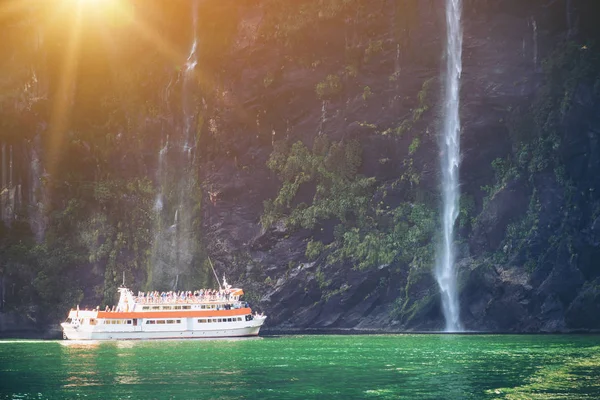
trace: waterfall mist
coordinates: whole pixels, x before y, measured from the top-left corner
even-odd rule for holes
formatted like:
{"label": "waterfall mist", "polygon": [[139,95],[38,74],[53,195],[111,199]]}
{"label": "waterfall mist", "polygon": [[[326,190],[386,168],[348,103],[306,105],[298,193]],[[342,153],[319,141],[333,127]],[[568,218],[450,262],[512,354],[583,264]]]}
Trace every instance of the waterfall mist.
{"label": "waterfall mist", "polygon": [[442,239],[437,252],[435,274],[441,293],[443,311],[446,322],[446,332],[462,331],[462,326],[460,320],[457,287],[457,273],[455,267],[454,226],[459,212],[459,195],[460,135],[461,128],[459,112],[460,100],[460,80],[462,69],[462,31],[461,22],[462,0],[446,0],[447,41],[446,50],[446,60],[443,131],[440,138],[441,155],[442,189]]}
{"label": "waterfall mist", "polygon": [[[198,99],[194,96],[197,86],[196,73],[195,69],[198,62],[198,0],[193,0],[192,5],[192,35],[190,48],[187,59],[178,74],[174,86],[179,87],[180,95],[173,106],[175,119],[164,128],[163,139],[157,155],[158,162],[156,179],[158,188],[154,208],[156,223],[154,242],[148,288],[182,289],[182,282],[190,282],[184,276],[189,278],[192,274],[192,269],[198,248],[194,230],[200,198],[196,167]],[[172,83],[170,81],[165,100],[168,104]]]}
{"label": "waterfall mist", "polygon": [[30,166],[29,189],[29,213],[29,224],[37,242],[41,243],[44,239],[46,229],[47,221],[45,213],[46,195],[46,191],[41,178],[45,175],[41,154],[42,152],[41,135],[37,134],[29,146],[29,162]]}

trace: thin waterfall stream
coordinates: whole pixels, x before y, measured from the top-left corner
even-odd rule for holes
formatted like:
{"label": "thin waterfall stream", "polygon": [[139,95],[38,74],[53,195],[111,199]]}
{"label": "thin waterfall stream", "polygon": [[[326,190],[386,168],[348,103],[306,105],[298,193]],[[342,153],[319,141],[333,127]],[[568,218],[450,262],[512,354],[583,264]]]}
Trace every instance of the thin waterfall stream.
{"label": "thin waterfall stream", "polygon": [[446,62],[443,131],[440,140],[441,151],[442,193],[442,227],[443,237],[437,253],[435,275],[441,292],[442,306],[446,324],[445,331],[450,332],[462,331],[457,286],[457,274],[455,266],[456,258],[454,242],[454,227],[459,211],[459,195],[460,135],[461,128],[459,112],[460,100],[460,81],[462,69],[462,29],[461,24],[462,0],[446,0],[447,41],[446,50]]}
{"label": "thin waterfall stream", "polygon": [[[175,86],[179,85],[180,91],[174,119],[166,128],[157,157],[157,191],[154,210],[157,222],[152,259],[152,275],[148,283],[177,291],[181,282],[185,282],[184,276],[188,279],[190,275],[197,244],[193,229],[196,210],[197,181],[195,167],[197,108],[197,100],[194,96],[197,82],[195,69],[198,63],[198,0],[193,0],[191,5],[192,27],[192,39],[189,52],[175,82]],[[170,81],[166,91],[165,102],[169,101],[169,92],[174,81]]]}

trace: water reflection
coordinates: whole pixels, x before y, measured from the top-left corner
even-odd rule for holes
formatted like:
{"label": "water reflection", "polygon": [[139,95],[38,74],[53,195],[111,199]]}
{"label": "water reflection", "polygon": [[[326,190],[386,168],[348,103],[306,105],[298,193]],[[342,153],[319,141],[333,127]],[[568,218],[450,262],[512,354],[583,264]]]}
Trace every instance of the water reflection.
{"label": "water reflection", "polygon": [[78,348],[80,349],[97,347],[99,346],[101,342],[100,341],[88,340],[62,340],[56,342],[65,347],[72,348]]}
{"label": "water reflection", "polygon": [[98,358],[98,351],[102,345],[100,341],[66,341],[59,341],[61,350],[60,352],[61,372],[65,375],[62,381],[62,388],[68,393],[73,392],[78,395],[78,389],[88,387],[98,387],[104,385],[102,375],[99,371]]}
{"label": "water reflection", "polygon": [[[426,387],[428,391],[443,393],[445,398],[467,398],[474,390],[473,386],[467,376],[473,374],[473,358],[472,349],[460,345],[462,337],[458,335],[435,335],[427,340],[428,346],[420,346],[416,349],[407,348],[400,343],[399,349],[406,349],[399,353],[398,367],[397,374],[405,378],[405,383],[414,388],[418,386]],[[424,341],[422,336],[413,336],[412,339]],[[425,373],[421,372],[415,374],[415,371],[426,371]],[[406,339],[398,338],[398,342]]]}

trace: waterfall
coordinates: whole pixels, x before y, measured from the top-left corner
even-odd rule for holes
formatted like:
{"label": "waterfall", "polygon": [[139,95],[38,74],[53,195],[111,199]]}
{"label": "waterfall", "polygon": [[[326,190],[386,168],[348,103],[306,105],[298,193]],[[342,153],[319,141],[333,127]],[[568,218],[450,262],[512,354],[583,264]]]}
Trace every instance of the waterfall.
{"label": "waterfall", "polygon": [[[192,273],[192,265],[198,242],[194,234],[194,223],[198,200],[196,196],[198,184],[195,158],[197,143],[196,133],[198,100],[194,96],[197,85],[196,73],[195,69],[198,63],[198,0],[192,2],[192,36],[190,50],[176,82],[181,85],[180,110],[173,122],[166,127],[158,154],[156,180],[158,185],[154,209],[156,221],[151,271],[148,282],[149,287],[156,288],[156,285],[177,290],[180,282],[185,282],[184,277]],[[172,80],[165,90],[165,102],[169,102]]]}
{"label": "waterfall", "polygon": [[532,42],[533,40],[533,60],[534,66],[537,70],[538,60],[538,33],[537,24],[536,20],[532,17],[532,21],[533,37]]}
{"label": "waterfall", "polygon": [[44,211],[44,205],[46,200],[45,196],[45,192],[42,181],[42,177],[44,173],[41,157],[41,134],[35,136],[29,150],[30,154],[30,173],[29,200],[29,223],[32,231],[38,243],[42,242],[44,238],[47,223]]}
{"label": "waterfall", "polygon": [[43,241],[47,223],[44,211],[45,195],[42,178],[44,172],[41,157],[41,138],[39,134],[32,140],[25,139],[15,144],[0,143],[0,222],[10,227],[14,221],[18,220],[29,223],[31,230],[37,242]]}
{"label": "waterfall", "polygon": [[196,109],[197,105],[192,92],[196,87],[196,73],[195,68],[198,62],[197,54],[198,40],[198,28],[197,24],[198,8],[198,0],[193,0],[193,37],[191,47],[183,73],[182,104],[183,134],[183,145],[180,162],[183,168],[183,173],[179,182],[179,195],[178,204],[175,214],[175,236],[177,244],[175,250],[176,275],[173,290],[177,289],[180,274],[184,273],[186,268],[191,265],[195,242],[193,232],[194,195],[197,182],[196,178],[194,157],[196,148]]}
{"label": "waterfall", "polygon": [[578,19],[576,15],[576,11],[574,8],[572,0],[566,0],[566,5],[565,3],[566,8],[565,13],[566,13],[567,33],[567,38],[572,39],[574,35],[576,35],[577,31]]}
{"label": "waterfall", "polygon": [[0,190],[0,222],[6,223],[6,211],[5,211],[7,203],[8,195],[9,190],[7,186],[7,169],[6,148],[6,144],[2,143],[1,147],[0,156],[0,171],[1,175]]}
{"label": "waterfall", "polygon": [[[9,177],[8,186],[12,191],[14,187],[13,177],[14,175],[13,158],[13,147],[12,144],[9,148]],[[13,194],[13,198],[11,201],[13,209],[14,211],[14,196]]]}
{"label": "waterfall", "polygon": [[441,151],[442,191],[442,225],[443,237],[438,249],[435,272],[437,282],[440,287],[443,311],[446,322],[446,332],[462,331],[462,327],[460,322],[457,286],[457,274],[455,268],[454,228],[455,222],[458,215],[459,199],[460,130],[461,130],[459,113],[460,97],[460,80],[462,69],[462,29],[461,24],[462,0],[446,0],[447,41],[443,131],[440,140]]}
{"label": "waterfall", "polygon": [[400,56],[401,52],[400,51],[400,45],[399,42],[396,46],[395,68],[394,72],[399,75],[400,71],[401,73]]}
{"label": "waterfall", "polygon": [[318,133],[320,137],[324,132],[324,128],[325,122],[327,118],[327,104],[326,100],[322,100],[321,116],[319,126],[319,131]]}
{"label": "waterfall", "polygon": [[0,191],[0,221],[9,226],[11,225],[15,217],[15,210],[17,205],[18,195],[18,188],[14,186],[13,155],[13,146],[3,143],[1,147],[0,160],[0,168],[2,176]]}
{"label": "waterfall", "polygon": [[166,187],[166,178],[167,180],[166,171],[167,171],[166,160],[168,149],[169,143],[169,139],[168,134],[164,145],[160,149],[158,153],[158,161],[157,176],[157,180],[159,184],[159,190],[156,197],[155,204],[155,211],[160,213],[163,209],[164,203],[164,194]]}
{"label": "waterfall", "polygon": [[195,105],[190,93],[195,79],[195,68],[197,64],[197,48],[198,44],[197,31],[197,0],[195,0],[193,4],[193,39],[191,48],[186,62],[184,71],[183,94],[182,102],[184,125],[184,131],[185,139],[183,151],[190,155],[191,153],[192,147],[190,143],[191,139],[191,135],[194,129],[193,123],[195,119]]}

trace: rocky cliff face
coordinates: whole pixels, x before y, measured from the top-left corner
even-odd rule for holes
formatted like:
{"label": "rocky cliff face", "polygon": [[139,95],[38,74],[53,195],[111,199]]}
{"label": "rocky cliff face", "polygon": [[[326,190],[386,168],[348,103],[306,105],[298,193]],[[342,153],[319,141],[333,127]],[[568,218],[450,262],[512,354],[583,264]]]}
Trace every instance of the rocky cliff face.
{"label": "rocky cliff face", "polygon": [[[430,1],[277,2],[238,2],[230,14],[237,23],[221,57],[209,62],[216,85],[198,87],[200,126],[198,173],[202,188],[202,205],[198,236],[206,255],[210,255],[218,272],[244,287],[250,300],[269,315],[269,330],[320,329],[438,330],[444,327],[437,285],[431,273],[439,200],[438,145],[442,63],[445,26],[442,3]],[[466,329],[478,331],[556,331],[600,329],[600,268],[596,260],[600,244],[599,152],[600,64],[595,41],[600,37],[591,16],[598,9],[594,1],[503,1],[465,1],[462,100],[461,212],[459,219],[459,274],[461,314]],[[95,275],[95,286],[102,288],[114,274],[102,263],[89,262],[89,272],[76,272],[77,276]],[[83,287],[84,301],[94,301],[93,289]],[[133,274],[143,280],[147,274],[137,269]],[[151,163],[139,171],[149,175]],[[128,259],[140,260],[138,255],[128,253]]]}
{"label": "rocky cliff face", "polygon": [[[309,262],[305,255],[306,243],[316,237],[331,241],[327,220],[317,229],[287,229],[283,221],[263,230],[258,223],[263,198],[276,195],[277,179],[263,167],[271,150],[269,143],[259,143],[260,138],[310,142],[323,133],[337,140],[359,139],[364,150],[360,174],[375,176],[382,186],[390,185],[408,171],[403,161],[411,157],[409,146],[416,136],[422,141],[413,158],[420,175],[419,196],[436,191],[438,177],[436,136],[439,126],[438,106],[444,22],[439,5],[422,1],[414,12],[419,22],[400,45],[394,36],[394,18],[374,7],[364,11],[359,22],[347,16],[316,23],[309,31],[300,33],[301,48],[319,62],[303,66],[289,58],[299,49],[256,41],[236,57],[235,65],[245,64],[240,77],[229,81],[231,91],[257,119],[241,129],[235,117],[223,117],[229,126],[231,144],[239,162],[252,170],[233,173],[235,167],[216,159],[217,171],[206,176],[220,194],[217,201],[206,208],[207,240],[223,265],[238,265],[239,279],[254,289],[261,308],[270,315],[269,327],[276,329],[311,328],[402,329],[416,330],[441,329],[443,324],[436,284],[429,271],[394,262],[359,271],[350,263],[329,265],[325,256]],[[556,3],[505,1],[466,3],[463,83],[462,81],[463,155],[461,174],[463,197],[469,200],[467,221],[461,229],[462,239],[460,269],[462,314],[467,329],[490,331],[548,331],[600,328],[593,320],[598,281],[594,261],[593,174],[597,152],[594,110],[598,108],[597,96],[583,76],[572,94],[573,103],[557,123],[559,142],[553,150],[560,161],[537,169],[524,167],[509,177],[500,176],[492,162],[534,156],[534,150],[518,148],[535,136],[536,126],[521,115],[535,112],[553,78],[544,65],[567,49],[558,44],[571,41],[577,47],[594,38],[590,27],[585,28],[584,15],[595,7],[590,2]],[[320,78],[343,71],[349,61],[344,45],[362,34],[367,35],[352,44],[364,52],[375,42],[383,43],[375,56],[363,59],[355,77],[345,79],[342,94],[320,104],[313,91]],[[419,93],[430,78],[429,103],[423,117],[403,136],[388,134],[419,109]],[[568,184],[585,188],[585,197],[565,199]],[[507,236],[517,230],[520,251],[514,251]],[[263,88],[263,77],[278,69],[271,87]],[[398,190],[387,195],[404,199],[406,187]],[[558,179],[556,169],[564,168],[565,176]],[[371,93],[366,100],[362,94],[367,85]],[[582,210],[573,215],[567,208]],[[246,261],[233,260],[242,254]]]}

